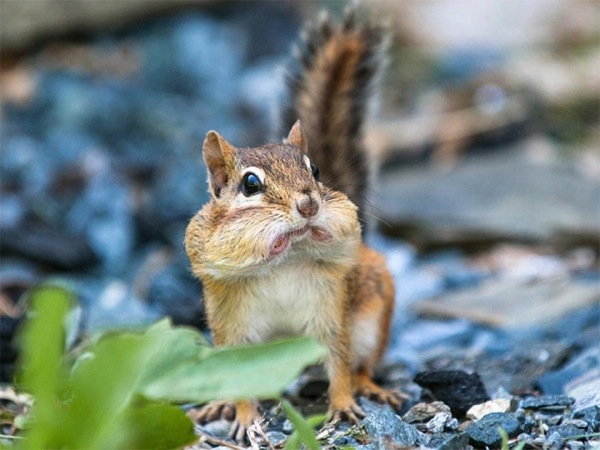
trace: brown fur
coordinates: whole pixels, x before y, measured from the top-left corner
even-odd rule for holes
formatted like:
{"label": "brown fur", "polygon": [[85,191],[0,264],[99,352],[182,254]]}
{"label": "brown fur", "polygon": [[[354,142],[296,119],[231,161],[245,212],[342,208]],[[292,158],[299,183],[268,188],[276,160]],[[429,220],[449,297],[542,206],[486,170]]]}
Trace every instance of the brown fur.
{"label": "brown fur", "polygon": [[295,48],[294,57],[287,66],[288,97],[281,115],[280,134],[285,134],[298,118],[302,123],[308,139],[308,154],[320,169],[322,182],[333,189],[345,193],[359,208],[359,219],[365,224],[368,190],[372,175],[372,164],[363,144],[363,129],[369,97],[384,60],[383,54],[387,44],[386,35],[382,27],[359,16],[366,16],[365,11],[352,8],[337,25],[325,17],[306,28],[302,39]]}
{"label": "brown fur", "polygon": [[[363,413],[354,400],[354,394],[366,395],[397,407],[401,404],[401,395],[380,389],[371,379],[373,369],[384,353],[388,338],[394,299],[393,281],[382,256],[362,243],[357,207],[348,196],[315,179],[311,159],[323,159],[319,138],[323,137],[340,161],[349,144],[354,152],[362,151],[355,132],[348,128],[363,120],[353,116],[362,110],[345,106],[346,102],[363,104],[364,98],[355,99],[356,72],[373,48],[363,42],[371,34],[351,23],[329,30],[325,42],[315,53],[315,58],[297,95],[300,116],[309,122],[307,135],[298,121],[282,144],[269,144],[255,148],[236,148],[214,131],[208,132],[204,145],[204,158],[208,169],[211,199],[191,220],[186,231],[185,246],[193,271],[203,282],[206,313],[215,345],[232,345],[263,341],[289,335],[311,336],[326,345],[329,351],[325,363],[330,381],[329,397],[331,418],[357,422]],[[240,440],[259,413],[256,402],[238,401],[235,406],[222,402],[206,406],[198,415],[200,421],[235,417],[234,436]],[[320,106],[312,105],[319,97],[329,95],[327,89],[335,91],[329,98],[328,114],[312,118],[309,113]],[[361,172],[352,169],[354,161],[346,161],[339,176]],[[327,121],[327,138],[315,131],[320,126],[315,120]],[[254,183],[249,189],[246,182],[251,174]],[[338,169],[325,163],[327,173]],[[335,61],[336,75],[332,74],[331,61]]]}

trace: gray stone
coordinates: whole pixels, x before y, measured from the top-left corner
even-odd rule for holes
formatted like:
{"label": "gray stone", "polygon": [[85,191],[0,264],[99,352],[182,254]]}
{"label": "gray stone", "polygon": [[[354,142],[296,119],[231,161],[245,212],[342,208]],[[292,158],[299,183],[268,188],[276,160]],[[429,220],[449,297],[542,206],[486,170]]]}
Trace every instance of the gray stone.
{"label": "gray stone", "polygon": [[195,425],[199,428],[204,432],[210,435],[223,439],[227,439],[229,432],[231,428],[231,422],[223,419],[215,420],[202,425]]}
{"label": "gray stone", "polygon": [[576,401],[572,398],[564,395],[547,395],[549,396],[535,397],[530,397],[526,398],[521,401],[520,407],[526,409],[564,409],[571,406]]}
{"label": "gray stone", "polygon": [[576,356],[569,363],[557,370],[545,372],[538,380],[537,384],[544,394],[564,394],[566,385],[572,381],[578,378],[589,370],[600,366],[600,350],[596,348],[590,348]]}
{"label": "gray stone", "polygon": [[427,446],[430,448],[435,448],[435,450],[464,450],[467,446],[469,442],[469,435],[466,433],[460,433],[453,435],[442,442],[441,443],[437,443],[435,447],[430,444]]}
{"label": "gray stone", "polygon": [[464,416],[471,406],[488,401],[489,397],[479,375],[476,373],[469,374],[463,371],[457,370],[442,370],[440,371],[430,371],[418,373],[415,377],[414,381],[418,384],[430,390],[435,398],[443,402],[450,407],[453,415],[459,418]]}
{"label": "gray stone", "polygon": [[372,440],[373,449],[386,449],[392,446],[404,447],[424,444],[428,441],[426,435],[418,431],[416,427],[403,421],[388,407],[379,408],[367,415],[363,421],[363,425],[367,433]]}
{"label": "gray stone", "polygon": [[600,405],[600,367],[596,367],[585,372],[575,379],[566,385],[564,392],[575,399],[575,404],[572,408],[576,411],[596,405]]}
{"label": "gray stone", "polygon": [[580,429],[572,425],[559,425],[550,427],[547,432],[547,439],[546,443],[549,448],[554,449],[562,449],[563,446],[566,440],[584,434]]}
{"label": "gray stone", "polygon": [[541,164],[530,161],[520,148],[497,155],[469,160],[450,170],[446,168],[411,169],[407,171],[392,171],[382,174],[380,191],[387,194],[376,198],[376,206],[383,221],[392,224],[392,233],[408,237],[425,246],[429,245],[496,240],[509,240],[544,241],[563,232],[573,235],[588,236],[597,247],[600,220],[600,183],[580,172],[572,166],[555,164]]}
{"label": "gray stone", "polygon": [[471,444],[492,447],[496,447],[500,445],[502,438],[498,430],[501,427],[509,437],[516,437],[521,431],[519,421],[513,415],[504,413],[490,413],[479,421],[468,426],[465,431],[469,435]]}
{"label": "gray stone", "polygon": [[285,442],[288,437],[287,435],[281,432],[277,431],[270,431],[266,433],[266,436],[269,442],[274,446],[281,446]]}
{"label": "gray stone", "polygon": [[570,441],[566,443],[567,449],[572,450],[582,450],[585,448],[585,444],[583,442],[575,441]]}
{"label": "gray stone", "polygon": [[439,401],[435,401],[430,403],[418,403],[411,407],[411,409],[401,418],[406,422],[412,424],[412,423],[427,422],[438,414],[441,413],[449,413],[450,409],[447,405]]}
{"label": "gray stone", "polygon": [[437,299],[420,302],[415,308],[422,316],[445,318],[466,318],[485,325],[510,331],[519,330],[529,330],[534,327],[544,326],[559,321],[569,314],[586,307],[596,304],[600,299],[597,281],[577,279],[567,280],[550,278],[534,283],[528,283],[517,280],[505,279],[492,280],[474,288],[461,290],[447,294]]}
{"label": "gray stone", "polygon": [[573,419],[585,421],[588,425],[587,432],[598,432],[600,429],[600,406],[595,405],[587,408],[576,411],[573,415]]}
{"label": "gray stone", "polygon": [[176,7],[170,0],[162,0],[151,2],[144,0],[132,0],[125,2],[90,2],[86,0],[76,0],[72,2],[58,2],[51,0],[38,0],[34,2],[3,2],[3,19],[0,28],[0,39],[3,49],[15,51],[24,51],[27,47],[49,36],[63,36],[65,33],[99,31],[105,32],[107,27],[113,28],[117,25],[123,25],[143,18],[147,18],[149,14],[159,14]]}

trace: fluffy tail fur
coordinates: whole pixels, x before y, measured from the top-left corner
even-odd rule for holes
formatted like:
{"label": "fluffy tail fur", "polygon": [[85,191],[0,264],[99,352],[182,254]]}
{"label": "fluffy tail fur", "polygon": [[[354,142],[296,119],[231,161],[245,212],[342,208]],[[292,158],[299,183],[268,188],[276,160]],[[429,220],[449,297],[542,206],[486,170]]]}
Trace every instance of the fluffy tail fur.
{"label": "fluffy tail fur", "polygon": [[282,111],[280,135],[285,136],[294,122],[300,119],[307,138],[310,158],[319,168],[322,182],[330,188],[343,192],[359,207],[360,217],[364,220],[364,212],[371,175],[371,162],[364,148],[363,131],[368,102],[373,89],[374,82],[383,63],[386,44],[386,34],[381,26],[359,17],[361,11],[353,9],[347,12],[340,23],[334,23],[324,14],[317,23],[309,25],[304,31],[300,41],[294,50],[294,60],[288,65],[287,78],[288,99]]}

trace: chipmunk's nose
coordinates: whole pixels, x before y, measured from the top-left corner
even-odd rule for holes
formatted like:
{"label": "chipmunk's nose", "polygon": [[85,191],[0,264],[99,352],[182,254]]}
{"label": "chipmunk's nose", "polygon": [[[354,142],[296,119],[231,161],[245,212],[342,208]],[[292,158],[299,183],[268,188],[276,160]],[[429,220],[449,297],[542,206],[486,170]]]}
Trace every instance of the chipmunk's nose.
{"label": "chipmunk's nose", "polygon": [[305,218],[309,218],[314,217],[318,213],[319,209],[319,203],[313,199],[310,194],[306,194],[297,202],[296,207],[301,216]]}

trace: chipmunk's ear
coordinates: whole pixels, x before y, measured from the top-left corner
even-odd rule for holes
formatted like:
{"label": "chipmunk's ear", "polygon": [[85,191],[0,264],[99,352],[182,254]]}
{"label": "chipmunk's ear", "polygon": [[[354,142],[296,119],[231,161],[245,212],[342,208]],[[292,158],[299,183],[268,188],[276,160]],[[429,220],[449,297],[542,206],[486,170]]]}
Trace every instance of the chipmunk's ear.
{"label": "chipmunk's ear", "polygon": [[206,136],[203,146],[203,156],[209,175],[209,184],[211,193],[218,198],[222,190],[227,184],[229,179],[228,170],[233,167],[235,155],[235,148],[230,144],[221,136],[215,131],[209,131]]}
{"label": "chipmunk's ear", "polygon": [[284,139],[284,143],[293,145],[301,149],[303,153],[307,154],[308,147],[304,132],[299,119],[297,120],[292,127],[286,139]]}

